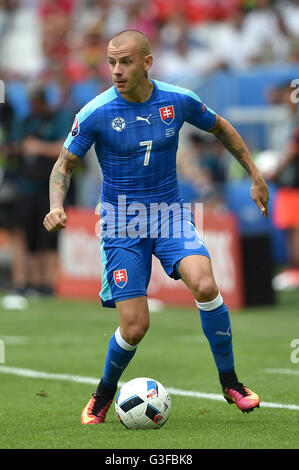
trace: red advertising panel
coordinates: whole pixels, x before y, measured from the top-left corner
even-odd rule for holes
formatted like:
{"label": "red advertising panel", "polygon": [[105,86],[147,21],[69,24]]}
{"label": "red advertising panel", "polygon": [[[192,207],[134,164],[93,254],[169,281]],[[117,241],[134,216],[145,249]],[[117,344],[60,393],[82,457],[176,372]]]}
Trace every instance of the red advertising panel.
{"label": "red advertising panel", "polygon": [[[69,209],[67,213],[68,217],[67,228],[60,233],[59,248],[61,270],[56,292],[62,296],[77,298],[84,298],[97,299],[101,286],[101,266],[100,241],[96,234],[96,226],[99,222],[99,218],[91,210],[81,209]],[[204,213],[203,224],[203,237],[211,256],[214,274],[218,286],[229,309],[236,309],[244,306],[243,282],[240,247],[236,221],[233,215],[226,213],[216,215]],[[148,296],[162,301],[170,305],[194,306],[194,298],[182,281],[175,281],[166,275],[158,259],[153,256],[153,262],[152,275],[148,290]]]}
{"label": "red advertising panel", "polygon": [[98,298],[98,294],[101,286],[100,282],[102,271],[100,249],[100,241],[96,234],[96,227],[99,222],[99,216],[96,216],[92,210],[86,209],[69,208],[67,211],[67,228],[61,231],[59,238],[59,251],[60,273],[56,291],[58,295],[76,298],[88,298],[93,299]]}

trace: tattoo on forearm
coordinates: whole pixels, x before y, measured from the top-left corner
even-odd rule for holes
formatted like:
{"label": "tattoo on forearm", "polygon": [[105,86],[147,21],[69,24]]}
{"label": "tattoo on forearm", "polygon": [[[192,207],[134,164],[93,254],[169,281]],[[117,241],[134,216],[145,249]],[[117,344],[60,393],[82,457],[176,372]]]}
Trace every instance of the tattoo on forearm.
{"label": "tattoo on forearm", "polygon": [[219,127],[215,133],[215,136],[221,141],[224,146],[237,160],[250,175],[251,169],[249,164],[249,160],[250,156],[246,146],[242,139],[235,129],[229,124],[227,126],[223,126]]}
{"label": "tattoo on forearm", "polygon": [[50,177],[49,185],[50,201],[50,207],[53,208],[62,206],[69,187],[72,173],[80,158],[70,152],[64,147],[62,147],[60,154],[52,170]]}

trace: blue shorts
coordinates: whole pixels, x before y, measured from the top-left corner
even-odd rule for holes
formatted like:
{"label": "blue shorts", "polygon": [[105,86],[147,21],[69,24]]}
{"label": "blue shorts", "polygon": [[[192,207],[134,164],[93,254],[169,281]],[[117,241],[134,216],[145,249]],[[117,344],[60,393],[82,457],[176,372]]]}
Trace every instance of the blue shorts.
{"label": "blue shorts", "polygon": [[150,236],[133,238],[127,237],[121,238],[115,237],[111,238],[107,237],[101,239],[102,277],[102,288],[100,294],[101,300],[104,307],[115,308],[115,302],[137,297],[146,296],[151,274],[152,260],[152,255],[154,255],[159,259],[166,274],[174,279],[181,279],[178,270],[179,261],[185,257],[191,255],[203,255],[210,258],[208,251],[203,241],[196,230],[192,216],[191,220],[178,230],[171,231],[169,236],[159,236],[151,238]]}

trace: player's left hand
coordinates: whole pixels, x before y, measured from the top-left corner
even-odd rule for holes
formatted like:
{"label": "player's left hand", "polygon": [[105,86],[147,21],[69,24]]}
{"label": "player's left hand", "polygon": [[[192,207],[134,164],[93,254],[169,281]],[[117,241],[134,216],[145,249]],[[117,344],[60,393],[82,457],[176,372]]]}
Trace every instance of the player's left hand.
{"label": "player's left hand", "polygon": [[262,214],[263,215],[268,219],[269,217],[268,200],[269,202],[269,192],[268,187],[266,183],[263,178],[264,177],[262,177],[253,181],[250,192],[251,192],[251,196],[253,200]]}

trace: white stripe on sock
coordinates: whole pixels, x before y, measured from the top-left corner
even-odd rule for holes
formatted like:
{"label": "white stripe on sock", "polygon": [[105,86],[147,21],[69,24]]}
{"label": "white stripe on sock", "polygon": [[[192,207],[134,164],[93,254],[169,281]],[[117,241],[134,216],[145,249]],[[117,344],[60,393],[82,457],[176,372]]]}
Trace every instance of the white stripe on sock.
{"label": "white stripe on sock", "polygon": [[136,349],[137,347],[137,345],[131,346],[133,345],[128,344],[122,337],[120,331],[120,327],[118,327],[118,328],[115,332],[115,337],[116,341],[120,347],[128,351],[132,351]]}
{"label": "white stripe on sock", "polygon": [[207,302],[202,303],[198,302],[195,298],[195,302],[197,306],[200,310],[206,311],[210,311],[215,309],[222,305],[223,301],[223,299],[220,292],[219,292],[217,297],[214,300]]}

